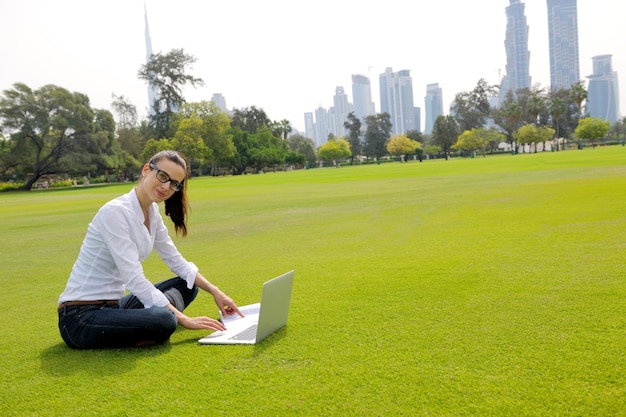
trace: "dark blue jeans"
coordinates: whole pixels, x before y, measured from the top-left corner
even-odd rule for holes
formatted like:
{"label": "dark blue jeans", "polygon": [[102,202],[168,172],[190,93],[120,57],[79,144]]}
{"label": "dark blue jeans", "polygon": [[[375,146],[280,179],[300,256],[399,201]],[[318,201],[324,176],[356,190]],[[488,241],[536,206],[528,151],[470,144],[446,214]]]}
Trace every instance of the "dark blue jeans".
{"label": "dark blue jeans", "polygon": [[[62,308],[59,312],[59,327],[62,338],[68,346],[77,349],[89,349],[140,346],[159,344],[167,341],[177,328],[177,321],[174,314],[168,309],[164,307],[154,307],[146,309],[136,296],[129,294],[121,299],[118,306],[90,305],[71,306]],[[177,277],[159,283],[154,285],[180,310],[181,295],[185,308],[194,300],[198,292],[197,286],[189,290],[185,281]],[[172,292],[177,295],[172,297]]]}

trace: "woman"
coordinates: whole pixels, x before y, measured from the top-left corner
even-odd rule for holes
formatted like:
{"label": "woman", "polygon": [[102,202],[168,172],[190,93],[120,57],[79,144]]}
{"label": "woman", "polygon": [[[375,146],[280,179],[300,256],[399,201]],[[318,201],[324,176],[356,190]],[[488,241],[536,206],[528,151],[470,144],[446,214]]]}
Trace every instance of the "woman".
{"label": "woman", "polygon": [[[142,176],[137,186],[128,193],[109,202],[101,208],[90,223],[77,259],[72,269],[64,292],[60,295],[58,307],[60,332],[63,339],[70,347],[80,349],[152,345],[166,342],[179,324],[188,329],[225,330],[223,323],[208,317],[188,317],[182,312],[196,297],[199,288],[211,294],[223,315],[241,314],[235,302],[203,277],[194,264],[184,259],[171,240],[157,204],[165,201],[165,213],[172,220],[177,234],[187,235],[186,219],[188,208],[185,186],[189,171],[186,160],[176,151],[162,151],[153,156],[143,167]],[[177,277],[154,285],[145,277],[141,263],[154,249]],[[124,297],[125,289],[130,292]]]}

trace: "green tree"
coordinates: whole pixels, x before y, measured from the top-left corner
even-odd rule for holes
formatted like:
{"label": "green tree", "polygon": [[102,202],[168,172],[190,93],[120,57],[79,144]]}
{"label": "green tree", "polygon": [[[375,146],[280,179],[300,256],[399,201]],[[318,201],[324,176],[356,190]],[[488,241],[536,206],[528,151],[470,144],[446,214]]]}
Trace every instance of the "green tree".
{"label": "green tree", "polygon": [[457,93],[451,107],[451,113],[453,113],[462,132],[474,128],[480,128],[484,126],[491,111],[491,107],[488,101],[497,94],[497,87],[493,85],[489,85],[484,79],[480,79],[477,83],[476,87],[470,92],[463,92]]}
{"label": "green tree", "polygon": [[496,125],[500,127],[506,136],[506,140],[513,145],[514,139],[514,135],[520,126],[520,124],[523,119],[523,111],[515,99],[513,92],[509,90],[506,94],[505,99],[501,107],[492,110],[492,116]]}
{"label": "green tree", "polygon": [[305,161],[309,166],[313,166],[316,164],[317,158],[314,141],[299,134],[295,134],[288,138],[288,144],[290,149],[295,153],[303,155]]}
{"label": "green tree", "polygon": [[190,116],[179,121],[177,130],[174,136],[170,141],[171,145],[178,151],[186,156],[191,166],[198,165],[198,175],[202,175],[201,164],[205,161],[213,159],[213,150],[206,145],[204,138],[206,134],[206,127],[202,118],[193,112]]}
{"label": "green tree", "polygon": [[587,99],[588,94],[583,82],[579,80],[579,82],[573,85],[572,84],[570,96],[572,100],[576,105],[577,109],[577,120],[584,115],[582,103]]}
{"label": "green tree", "polygon": [[355,156],[362,154],[361,131],[361,123],[360,119],[356,116],[354,112],[350,112],[347,116],[347,119],[344,123],[344,127],[347,131],[348,135],[348,140],[351,149],[350,164],[353,165]]}
{"label": "green tree", "polygon": [[408,155],[416,153],[416,149],[421,148],[421,144],[418,142],[411,139],[406,135],[396,135],[387,140],[386,147],[387,151],[390,155],[400,157],[398,156],[403,156],[408,162]]}
{"label": "green tree", "polygon": [[230,127],[231,121],[227,114],[223,113],[217,105],[211,101],[204,101],[197,103],[187,103],[182,106],[178,116],[182,121],[197,117],[201,122],[199,127],[198,136],[204,143],[204,153],[200,153],[194,156],[200,161],[209,161],[211,166],[210,169],[211,175],[217,175],[219,166],[230,160],[236,152],[236,148],[228,131]]}
{"label": "green tree", "polygon": [[566,110],[566,105],[560,97],[555,97],[551,100],[549,108],[549,112],[552,118],[553,123],[556,125],[556,129],[555,129],[557,141],[556,150],[559,151],[560,149],[560,140],[561,142],[560,128],[561,120]]}
{"label": "green tree", "polygon": [[161,151],[166,150],[177,150],[175,146],[167,139],[155,140],[157,139],[149,139],[146,144],[141,154],[141,164],[148,162],[151,157],[155,154]]}
{"label": "green tree", "polygon": [[248,162],[248,166],[253,167],[258,174],[261,171],[266,167],[274,166],[283,164],[288,153],[288,148],[286,142],[279,138],[275,138],[268,126],[259,130],[257,133],[248,135],[248,151],[249,155]]}
{"label": "green tree", "polygon": [[339,167],[339,163],[337,162],[351,155],[350,145],[348,141],[344,138],[340,138],[338,139],[331,139],[319,148],[318,152],[321,159],[328,162],[334,161],[336,166]]}
{"label": "green tree", "polygon": [[367,126],[365,136],[365,140],[363,148],[364,153],[369,156],[374,156],[378,161],[386,152],[385,144],[391,135],[392,125],[389,113],[378,113],[378,114],[367,116],[365,120]]}
{"label": "green tree", "polygon": [[234,109],[231,124],[232,127],[240,129],[246,132],[254,134],[264,128],[271,128],[272,123],[263,109],[258,108],[254,106],[238,109]]}
{"label": "green tree", "polygon": [[610,121],[605,121],[599,118],[585,117],[579,121],[579,125],[575,130],[575,135],[579,140],[579,148],[580,146],[580,140],[590,140],[595,142],[597,140],[605,137],[610,129]]}
{"label": "green tree", "polygon": [[13,169],[18,172],[31,174],[23,186],[24,190],[30,190],[33,184],[43,175],[63,171],[80,169],[82,164],[89,165],[93,163],[95,158],[89,151],[113,151],[114,120],[108,111],[95,111],[90,107],[88,97],[80,93],[71,93],[64,88],[53,85],[47,85],[35,90],[22,83],[15,83],[12,89],[5,90],[0,100],[0,117],[2,130],[9,135],[9,151],[2,154],[2,171]]}
{"label": "green tree", "polygon": [[174,49],[166,54],[157,53],[152,55],[148,63],[141,66],[138,75],[139,79],[146,81],[150,86],[154,86],[158,92],[158,97],[155,103],[150,103],[155,113],[150,115],[150,123],[154,130],[157,139],[169,137],[170,127],[174,115],[185,101],[182,90],[185,85],[200,86],[204,84],[203,79],[194,77],[187,72],[196,61],[194,56],[186,54],[183,49]]}
{"label": "green tree", "polygon": [[432,132],[433,144],[440,146],[443,152],[447,154],[452,145],[456,143],[460,133],[459,125],[453,116],[447,115],[449,116],[438,116],[434,123]]}

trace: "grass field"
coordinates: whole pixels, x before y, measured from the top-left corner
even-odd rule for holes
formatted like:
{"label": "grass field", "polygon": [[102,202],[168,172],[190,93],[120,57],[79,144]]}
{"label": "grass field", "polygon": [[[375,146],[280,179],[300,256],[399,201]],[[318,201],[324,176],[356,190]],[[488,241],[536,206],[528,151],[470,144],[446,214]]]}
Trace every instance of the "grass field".
{"label": "grass field", "polygon": [[[196,340],[207,333],[179,329],[165,346],[132,350],[74,351],[66,347],[58,334],[55,305],[80,246],[88,223],[101,204],[131,189],[133,184],[0,195],[2,286],[0,416],[76,416],[81,415],[158,416],[626,416],[626,148],[617,146],[573,151],[319,169],[235,177],[197,178],[188,183],[192,208],[189,237],[174,239],[182,253],[240,304],[257,302],[262,281],[294,268],[296,272],[289,324],[257,346],[201,346]],[[147,275],[155,282],[171,276],[157,257],[151,257],[144,263]],[[202,293],[187,313],[218,316],[210,296]]]}

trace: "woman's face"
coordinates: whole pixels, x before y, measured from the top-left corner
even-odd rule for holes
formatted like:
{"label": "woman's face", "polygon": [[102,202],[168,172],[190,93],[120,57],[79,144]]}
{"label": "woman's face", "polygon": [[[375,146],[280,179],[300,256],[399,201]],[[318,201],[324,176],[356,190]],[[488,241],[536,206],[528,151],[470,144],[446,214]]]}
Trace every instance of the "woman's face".
{"label": "woman's face", "polygon": [[159,203],[166,200],[176,192],[172,188],[176,185],[181,184],[185,178],[185,170],[178,164],[165,158],[152,164],[152,170],[149,164],[146,164],[143,169],[144,175],[143,186],[153,202]]}

